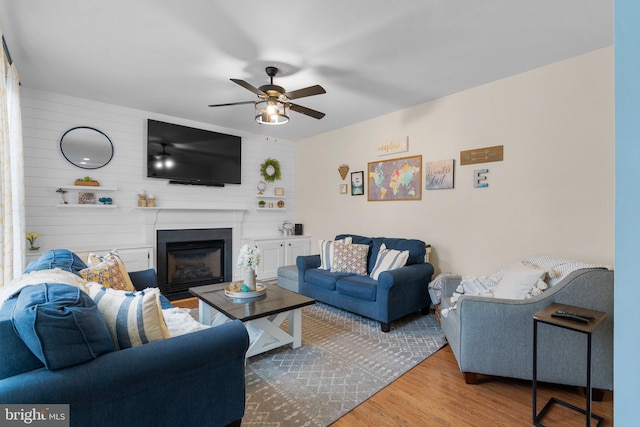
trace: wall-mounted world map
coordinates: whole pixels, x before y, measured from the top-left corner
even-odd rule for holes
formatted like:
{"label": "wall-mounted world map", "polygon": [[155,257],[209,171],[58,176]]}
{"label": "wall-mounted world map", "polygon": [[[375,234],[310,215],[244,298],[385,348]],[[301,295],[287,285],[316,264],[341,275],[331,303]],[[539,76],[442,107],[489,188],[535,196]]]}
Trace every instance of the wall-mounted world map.
{"label": "wall-mounted world map", "polygon": [[401,200],[421,200],[422,196],[422,155],[392,159],[382,161],[370,162],[368,165],[368,201],[374,201]]}

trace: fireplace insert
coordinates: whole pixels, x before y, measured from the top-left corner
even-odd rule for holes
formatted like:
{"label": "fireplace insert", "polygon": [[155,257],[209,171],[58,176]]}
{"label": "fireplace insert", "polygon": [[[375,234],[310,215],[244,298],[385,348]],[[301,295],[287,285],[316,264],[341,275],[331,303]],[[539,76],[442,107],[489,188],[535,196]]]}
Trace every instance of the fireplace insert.
{"label": "fireplace insert", "polygon": [[157,230],[157,251],[158,281],[161,292],[171,300],[191,297],[188,288],[197,286],[231,281],[232,275],[231,252],[231,229],[192,229],[188,230]]}

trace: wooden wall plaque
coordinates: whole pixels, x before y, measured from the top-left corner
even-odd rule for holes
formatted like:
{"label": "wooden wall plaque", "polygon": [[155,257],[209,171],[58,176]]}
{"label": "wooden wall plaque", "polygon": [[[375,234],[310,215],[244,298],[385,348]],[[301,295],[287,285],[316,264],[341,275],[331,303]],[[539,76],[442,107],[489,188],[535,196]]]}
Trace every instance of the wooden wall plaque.
{"label": "wooden wall plaque", "polygon": [[498,161],[503,161],[503,145],[497,146],[487,147],[463,151],[460,152],[460,164],[464,165],[482,163]]}

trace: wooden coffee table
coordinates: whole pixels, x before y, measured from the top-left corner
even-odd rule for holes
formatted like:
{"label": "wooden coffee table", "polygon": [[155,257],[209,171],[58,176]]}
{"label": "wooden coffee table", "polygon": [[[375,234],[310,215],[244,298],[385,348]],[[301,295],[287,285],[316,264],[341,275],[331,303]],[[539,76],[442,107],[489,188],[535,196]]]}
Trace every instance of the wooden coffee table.
{"label": "wooden coffee table", "polygon": [[[316,300],[276,286],[268,286],[265,295],[253,298],[230,298],[225,295],[224,289],[229,283],[215,284],[189,288],[190,292],[199,299],[199,321],[204,324],[219,325],[227,321],[237,319],[244,323],[250,337],[250,345],[245,357],[250,357],[290,343],[294,349],[302,345],[302,307],[314,304]],[[286,318],[288,322],[286,331],[280,327]],[[212,308],[219,312],[211,321]]]}

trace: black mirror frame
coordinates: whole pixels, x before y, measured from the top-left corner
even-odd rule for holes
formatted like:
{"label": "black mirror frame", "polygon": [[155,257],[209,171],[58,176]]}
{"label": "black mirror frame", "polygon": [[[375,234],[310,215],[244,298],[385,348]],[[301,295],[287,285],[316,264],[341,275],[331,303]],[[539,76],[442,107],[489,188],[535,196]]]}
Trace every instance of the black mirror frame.
{"label": "black mirror frame", "polygon": [[[60,139],[59,147],[62,154],[67,161],[73,165],[80,168],[85,169],[97,169],[101,168],[105,166],[113,159],[114,153],[114,146],[112,142],[108,136],[103,132],[95,128],[87,126],[78,126],[73,128],[69,129],[64,133]],[[62,146],[65,136],[69,133],[78,129],[86,129],[91,130],[97,132],[106,138],[109,143],[111,148],[111,152],[109,157],[107,161],[103,163],[99,166],[93,167],[89,167],[77,164],[68,157],[65,153]]]}

